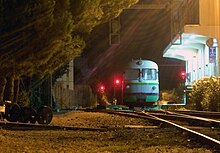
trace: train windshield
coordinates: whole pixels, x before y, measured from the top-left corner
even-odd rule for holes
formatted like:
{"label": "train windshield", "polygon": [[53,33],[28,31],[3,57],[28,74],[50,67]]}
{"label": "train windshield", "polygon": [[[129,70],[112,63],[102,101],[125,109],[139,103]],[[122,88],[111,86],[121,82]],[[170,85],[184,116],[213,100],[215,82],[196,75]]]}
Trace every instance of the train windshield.
{"label": "train windshield", "polygon": [[137,80],[139,78],[140,70],[138,69],[127,69],[124,74],[125,80]]}
{"label": "train windshield", "polygon": [[143,80],[156,80],[157,78],[157,70],[156,69],[152,69],[146,68],[147,69],[142,69],[142,76]]}

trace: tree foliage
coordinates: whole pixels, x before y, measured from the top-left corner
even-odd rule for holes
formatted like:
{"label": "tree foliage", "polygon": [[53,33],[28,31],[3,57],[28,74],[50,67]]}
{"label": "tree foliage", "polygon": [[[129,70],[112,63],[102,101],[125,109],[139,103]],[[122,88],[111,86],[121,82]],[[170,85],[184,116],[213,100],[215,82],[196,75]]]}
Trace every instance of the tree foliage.
{"label": "tree foliage", "polygon": [[108,21],[113,18],[117,17],[123,10],[124,9],[129,7],[134,4],[138,2],[138,0],[90,0],[74,0],[76,1],[71,1],[71,11],[74,17],[73,20],[75,26],[74,27],[74,32],[79,33],[90,33],[93,29],[96,26],[100,24]]}
{"label": "tree foliage", "polygon": [[[36,76],[43,77],[54,72],[64,64],[73,59],[81,53],[86,44],[84,40],[87,35],[92,31],[94,27],[115,17],[120,14],[124,8],[128,7],[137,2],[138,0],[90,0],[21,0],[15,0],[11,1],[5,0],[0,0],[0,65],[1,63],[0,72],[0,97],[1,102],[4,99],[11,100],[15,98],[12,92],[14,87],[14,81],[29,77]],[[5,86],[7,89],[7,93],[3,94]]]}

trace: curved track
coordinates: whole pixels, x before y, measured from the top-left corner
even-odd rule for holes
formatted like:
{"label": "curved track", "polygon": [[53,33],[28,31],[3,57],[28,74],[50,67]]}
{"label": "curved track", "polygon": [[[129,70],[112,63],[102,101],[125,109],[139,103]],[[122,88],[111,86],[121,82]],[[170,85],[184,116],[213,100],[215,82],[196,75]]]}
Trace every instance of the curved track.
{"label": "curved track", "polygon": [[[139,111],[108,111],[107,113],[122,115],[133,117],[142,118],[149,120],[150,122],[154,122],[154,124],[159,125],[161,126],[159,127],[163,127],[163,125],[166,125],[166,127],[172,126],[184,132],[184,133],[188,133],[192,138],[197,140],[200,143],[208,145],[218,150],[220,150],[220,141],[200,132],[194,130],[192,129],[203,129],[208,130],[210,131],[205,133],[212,133],[213,127],[213,123],[219,125],[219,121],[214,120],[210,119],[193,116],[179,114],[177,113],[171,115],[167,115],[168,112],[160,111],[154,112],[156,111],[151,112]],[[197,122],[196,127],[193,125],[191,125],[192,121],[193,123]],[[192,126],[186,126],[185,122],[187,122]],[[171,121],[169,120],[174,120],[178,122],[178,123],[173,122],[175,121]],[[214,130],[219,130],[219,128],[218,128]],[[182,121],[184,122],[182,126]],[[180,121],[181,118],[181,123]],[[208,126],[209,128],[206,127]]]}

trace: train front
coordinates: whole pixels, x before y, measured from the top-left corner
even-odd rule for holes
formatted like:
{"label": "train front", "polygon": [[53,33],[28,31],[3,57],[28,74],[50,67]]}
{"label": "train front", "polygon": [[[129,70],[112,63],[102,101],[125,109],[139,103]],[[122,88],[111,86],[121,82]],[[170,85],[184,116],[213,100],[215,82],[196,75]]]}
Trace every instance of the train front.
{"label": "train front", "polygon": [[158,67],[156,63],[152,61],[148,60],[132,60],[129,64],[127,68],[124,73],[124,90],[123,103],[131,108],[136,107],[149,107],[153,106],[154,103],[158,101],[159,97],[159,88],[158,71]]}

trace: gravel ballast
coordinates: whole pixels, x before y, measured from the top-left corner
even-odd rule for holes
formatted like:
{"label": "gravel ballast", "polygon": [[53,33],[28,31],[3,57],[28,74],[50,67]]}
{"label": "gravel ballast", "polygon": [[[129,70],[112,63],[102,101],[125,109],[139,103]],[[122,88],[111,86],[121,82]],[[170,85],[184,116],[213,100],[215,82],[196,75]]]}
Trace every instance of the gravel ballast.
{"label": "gravel ballast", "polygon": [[[0,139],[1,147],[0,152],[5,153],[15,153],[19,152],[24,153],[42,153],[48,152],[55,153],[120,153],[118,152],[127,153],[198,153],[210,153],[213,151],[201,145],[190,139],[180,131],[173,128],[142,128],[145,127],[151,127],[152,124],[142,119],[127,117],[96,112],[74,111],[55,115],[50,125],[52,125],[82,127],[92,128],[103,127],[112,127],[110,131],[92,131],[70,130],[54,130],[50,131],[46,130],[29,130],[25,131],[19,130],[10,130],[0,129]],[[126,127],[136,127],[134,128],[124,128]],[[113,127],[118,127],[116,128],[112,130]]]}

